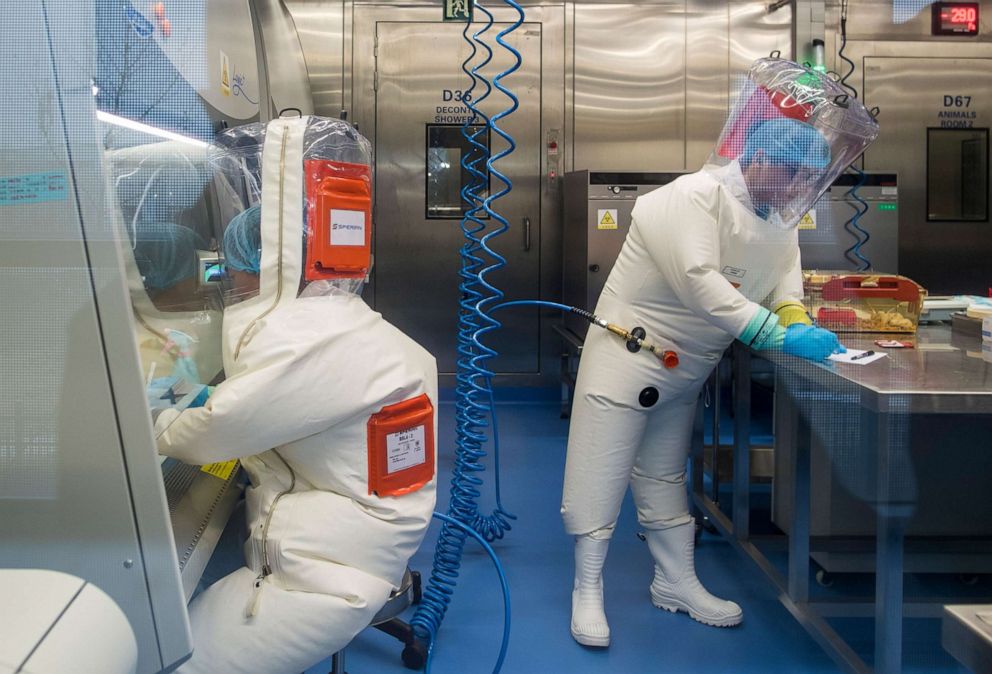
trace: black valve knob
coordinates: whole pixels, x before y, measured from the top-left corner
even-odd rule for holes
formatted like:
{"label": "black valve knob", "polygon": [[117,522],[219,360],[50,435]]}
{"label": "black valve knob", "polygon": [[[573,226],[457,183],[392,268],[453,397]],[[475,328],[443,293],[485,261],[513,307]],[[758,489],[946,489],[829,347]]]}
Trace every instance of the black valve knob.
{"label": "black valve knob", "polygon": [[629,332],[633,338],[626,342],[626,346],[629,351],[633,353],[637,353],[641,349],[641,345],[636,340],[638,339],[643,340],[646,336],[646,331],[641,327],[635,327]]}

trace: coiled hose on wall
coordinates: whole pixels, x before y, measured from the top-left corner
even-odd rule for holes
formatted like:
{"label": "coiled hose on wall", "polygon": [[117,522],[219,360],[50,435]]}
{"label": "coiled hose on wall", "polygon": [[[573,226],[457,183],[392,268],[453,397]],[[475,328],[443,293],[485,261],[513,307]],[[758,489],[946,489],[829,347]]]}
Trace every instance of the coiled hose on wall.
{"label": "coiled hose on wall", "polygon": [[[871,268],[871,261],[862,253],[862,248],[870,239],[870,233],[860,226],[860,219],[869,211],[869,207],[857,190],[865,184],[866,179],[865,174],[857,165],[857,161],[862,159],[863,155],[850,165],[850,169],[858,176],[855,185],[844,195],[855,212],[844,224],[844,228],[856,239],[856,243],[845,251],[845,257],[855,266],[857,271],[866,271]],[[841,46],[838,52],[839,58],[844,61],[847,66],[847,72],[840,78],[840,84],[849,91],[853,98],[858,99],[858,91],[846,82],[855,70],[855,63],[844,54],[847,42],[848,0],[841,1],[840,29]]]}
{"label": "coiled hose on wall", "polygon": [[[512,64],[488,82],[481,71],[493,60],[493,51],[482,38],[494,27],[494,16],[478,3],[474,8],[486,18],[474,33],[468,23],[462,35],[472,50],[461,69],[473,80],[464,97],[472,115],[461,130],[470,148],[460,163],[472,180],[460,191],[466,210],[461,226],[465,241],[460,251],[462,259],[458,332],[455,417],[456,421],[455,463],[450,484],[450,500],[435,550],[432,572],[415,615],[411,622],[417,637],[428,644],[429,655],[455,589],[466,539],[470,534],[487,543],[502,538],[515,518],[502,504],[499,479],[499,443],[493,391],[494,372],[490,362],[498,353],[486,343],[486,336],[502,326],[489,312],[505,296],[488,278],[507,263],[493,248],[494,240],[508,229],[508,220],[497,211],[498,201],[512,191],[512,181],[497,169],[497,163],[515,150],[515,140],[498,124],[520,106],[517,98],[502,82],[521,66],[521,55],[505,39],[524,23],[524,12],[515,0],[502,0],[516,15],[516,19],[497,34],[495,42],[511,56]],[[491,514],[483,514],[479,507],[486,449],[491,433],[497,505]],[[489,118],[478,107],[496,89],[508,99],[507,107]],[[494,672],[501,670],[509,639],[509,600],[507,596],[503,639]],[[492,156],[485,140],[496,135],[505,141],[504,149]],[[494,556],[504,589],[506,580]]]}
{"label": "coiled hose on wall", "polygon": [[[498,169],[498,163],[514,151],[517,143],[499,124],[519,107],[518,99],[504,84],[504,80],[521,67],[521,55],[505,39],[523,24],[525,14],[516,0],[502,0],[517,18],[496,35],[495,41],[512,58],[512,64],[493,78],[491,83],[481,74],[495,54],[482,38],[494,27],[494,15],[479,4],[474,7],[486,18],[474,33],[468,23],[462,35],[472,51],[461,67],[472,82],[462,98],[472,114],[461,130],[469,149],[461,161],[461,168],[471,177],[460,193],[466,210],[461,225],[464,241],[460,250],[461,260],[456,385],[456,448],[447,515],[434,514],[442,523],[429,580],[411,624],[418,639],[427,644],[429,672],[436,636],[455,591],[465,543],[470,535],[482,544],[496,565],[505,597],[504,633],[494,672],[499,672],[506,656],[510,627],[510,606],[507,583],[500,564],[488,543],[503,538],[515,517],[502,505],[499,470],[499,440],[493,388],[494,371],[490,363],[498,352],[486,343],[486,336],[503,326],[492,314],[503,308],[518,306],[543,306],[575,314],[624,341],[632,353],[643,351],[657,357],[667,367],[678,366],[678,354],[650,341],[642,328],[628,329],[609,322],[583,309],[541,300],[503,301],[505,295],[489,278],[506,265],[506,260],[492,247],[496,239],[510,228],[507,219],[498,211],[498,201],[512,192],[512,181]],[[496,508],[487,515],[479,510],[486,444],[492,439]],[[489,118],[478,108],[495,90],[505,96],[509,105]],[[503,149],[492,155],[486,140],[497,136],[503,140]]]}

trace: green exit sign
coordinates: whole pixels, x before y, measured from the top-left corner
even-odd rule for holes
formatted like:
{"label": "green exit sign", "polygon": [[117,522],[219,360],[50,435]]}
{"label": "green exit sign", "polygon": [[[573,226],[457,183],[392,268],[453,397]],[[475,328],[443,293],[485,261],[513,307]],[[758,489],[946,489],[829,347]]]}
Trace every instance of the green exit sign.
{"label": "green exit sign", "polygon": [[897,205],[893,203],[878,203],[878,210],[883,211],[897,211]]}
{"label": "green exit sign", "polygon": [[444,12],[443,21],[453,21],[470,22],[472,18],[472,13],[474,6],[474,0],[442,0],[444,4]]}

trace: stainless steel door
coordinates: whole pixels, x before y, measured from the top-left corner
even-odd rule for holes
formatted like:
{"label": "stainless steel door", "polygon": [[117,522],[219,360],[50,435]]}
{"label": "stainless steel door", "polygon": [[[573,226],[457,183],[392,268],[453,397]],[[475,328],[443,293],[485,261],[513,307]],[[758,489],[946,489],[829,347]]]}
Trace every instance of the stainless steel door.
{"label": "stainless steel door", "polygon": [[[432,22],[377,22],[376,27],[375,129],[376,185],[374,306],[385,318],[435,354],[440,373],[452,373],[455,369],[459,292],[460,249],[464,242],[460,214],[444,208],[445,191],[433,181],[438,178],[450,197],[461,187],[458,149],[431,140],[455,139],[468,112],[462,100],[471,80],[460,69],[471,50],[462,37],[463,25]],[[499,124],[515,139],[517,150],[496,167],[513,181],[513,192],[498,201],[496,207],[511,226],[493,245],[507,259],[507,269],[492,274],[489,279],[510,298],[539,298],[541,203],[541,74],[541,25],[527,23],[512,34],[508,41],[521,53],[523,66],[504,82],[520,99],[520,108]],[[487,344],[500,351],[494,365],[499,373],[527,373],[539,370],[539,315],[536,307],[503,311],[497,316],[505,327],[487,338]],[[479,107],[489,116],[508,106],[510,100],[495,90]],[[490,77],[512,65],[512,57],[505,51],[496,47],[493,62],[484,70]],[[506,145],[494,133],[491,140],[494,155]],[[428,185],[428,158],[435,160],[432,184]],[[490,185],[494,192],[502,185],[494,178]],[[506,26],[498,23],[489,34]],[[429,152],[429,145],[442,146]]]}
{"label": "stainless steel door", "polygon": [[[956,129],[965,134],[987,132],[992,123],[992,60],[975,58],[910,58],[869,56],[865,58],[865,99],[868,106],[877,105],[881,108],[879,137],[866,153],[865,164],[866,169],[897,170],[899,178],[899,271],[927,287],[931,294],[969,293],[986,294],[992,243],[987,215],[981,221],[941,216],[938,209],[928,208],[928,190],[946,177],[940,166],[928,167],[928,129]],[[989,189],[989,177],[986,171],[978,188],[980,200],[985,203]],[[975,184],[962,182],[953,191],[968,191],[962,197],[975,197]]]}

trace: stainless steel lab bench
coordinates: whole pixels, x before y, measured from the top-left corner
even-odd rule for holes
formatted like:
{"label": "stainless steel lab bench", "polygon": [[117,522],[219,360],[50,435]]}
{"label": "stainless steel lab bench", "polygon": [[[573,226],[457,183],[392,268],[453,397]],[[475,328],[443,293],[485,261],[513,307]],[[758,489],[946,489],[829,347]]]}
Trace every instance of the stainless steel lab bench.
{"label": "stainless steel lab bench", "polygon": [[[909,420],[919,414],[954,415],[974,421],[992,413],[992,363],[984,359],[980,339],[959,337],[947,326],[921,326],[914,340],[918,348],[885,350],[889,357],[867,365],[813,363],[779,353],[756,353],[736,342],[733,348],[734,382],[750,382],[751,358],[762,358],[776,364],[775,422],[776,450],[788,446],[794,458],[788,466],[790,512],[787,573],[783,575],[750,537],[749,522],[751,512],[749,482],[750,386],[738,386],[734,396],[735,422],[732,521],[704,491],[701,413],[692,450],[694,504],[723,535],[754,560],[779,588],[781,601],[826,651],[847,671],[872,671],[826,621],[828,617],[875,616],[875,672],[900,672],[902,664],[902,616],[939,617],[939,605],[903,603],[904,535],[913,510],[917,479],[907,453]],[[848,487],[869,505],[875,521],[874,561],[875,583],[874,602],[811,601],[809,583],[811,564],[811,447],[815,431],[820,443],[833,441],[836,460],[852,479]],[[837,420],[823,416],[843,409],[854,422],[845,440],[825,431]],[[843,342],[850,348],[880,350],[873,342],[883,334],[843,335]],[[961,471],[974,470],[965,464]]]}

